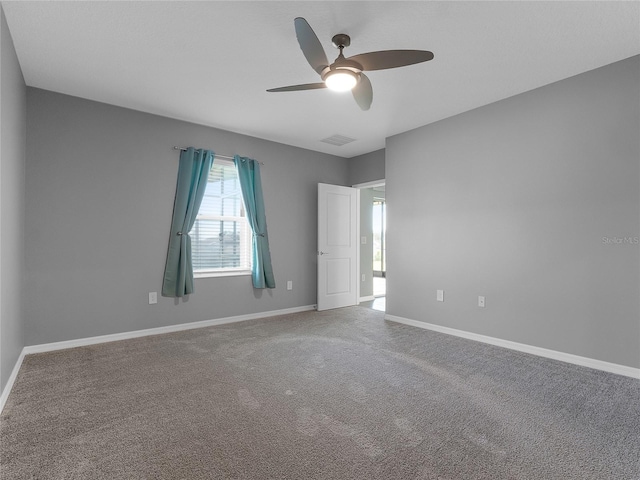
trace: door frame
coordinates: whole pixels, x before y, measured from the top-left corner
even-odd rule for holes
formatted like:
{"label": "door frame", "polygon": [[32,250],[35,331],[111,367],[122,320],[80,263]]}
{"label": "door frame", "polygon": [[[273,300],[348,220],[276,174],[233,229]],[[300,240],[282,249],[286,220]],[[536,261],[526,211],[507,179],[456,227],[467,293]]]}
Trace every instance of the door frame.
{"label": "door frame", "polygon": [[[360,215],[361,205],[359,205],[357,216],[357,230],[358,234],[357,251],[358,258],[357,265],[357,270],[358,278],[357,287],[358,303],[369,300],[373,300],[375,298],[373,296],[369,297],[361,298],[360,294],[361,278],[361,270],[360,253],[361,247],[360,240],[362,232],[360,232]],[[386,186],[386,180],[384,177],[383,179],[365,182],[351,185],[351,187],[359,190],[364,189],[382,186]]]}

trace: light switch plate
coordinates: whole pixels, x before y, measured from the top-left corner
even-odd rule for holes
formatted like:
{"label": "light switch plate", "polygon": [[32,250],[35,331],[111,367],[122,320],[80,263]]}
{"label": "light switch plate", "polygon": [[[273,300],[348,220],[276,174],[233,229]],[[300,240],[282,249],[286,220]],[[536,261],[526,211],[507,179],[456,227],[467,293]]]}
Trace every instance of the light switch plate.
{"label": "light switch plate", "polygon": [[443,302],[444,300],[444,291],[442,290],[437,290],[437,301]]}
{"label": "light switch plate", "polygon": [[148,298],[149,304],[157,304],[157,292],[149,292],[149,294]]}

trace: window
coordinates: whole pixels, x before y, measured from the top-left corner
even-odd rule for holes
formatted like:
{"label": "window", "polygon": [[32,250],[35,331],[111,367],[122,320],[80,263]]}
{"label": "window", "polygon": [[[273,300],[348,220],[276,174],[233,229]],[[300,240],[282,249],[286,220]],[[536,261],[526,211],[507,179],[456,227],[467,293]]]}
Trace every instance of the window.
{"label": "window", "polygon": [[195,277],[222,275],[251,274],[251,230],[246,217],[237,170],[233,162],[216,158],[209,174],[206,190],[195,222],[190,234],[192,245],[192,260]]}

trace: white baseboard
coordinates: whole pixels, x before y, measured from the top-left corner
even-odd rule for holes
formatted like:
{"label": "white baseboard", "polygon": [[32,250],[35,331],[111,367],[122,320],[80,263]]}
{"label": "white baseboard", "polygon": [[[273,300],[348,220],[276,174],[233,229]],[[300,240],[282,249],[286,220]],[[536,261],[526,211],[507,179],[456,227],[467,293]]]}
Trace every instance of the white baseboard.
{"label": "white baseboard", "polygon": [[385,320],[391,321],[464,338],[535,355],[565,362],[638,379],[640,379],[640,369],[623,365],[616,364],[562,352],[515,342],[465,331],[405,318],[388,314],[385,314]]}
{"label": "white baseboard", "polygon": [[369,301],[374,301],[376,297],[372,295],[368,296],[360,297],[359,299],[359,303]]}
{"label": "white baseboard", "polygon": [[147,336],[156,335],[231,323],[302,312],[316,309],[316,305],[308,305],[299,307],[255,313],[202,321],[167,326],[121,333],[98,336],[58,342],[37,345],[25,346],[22,351],[7,382],[0,396],[0,413],[1,413],[14,383],[25,356],[29,354],[40,353],[123,340]]}
{"label": "white baseboard", "polygon": [[9,377],[4,389],[0,395],[0,415],[2,412],[10,392],[16,380],[19,371],[24,359],[25,355],[24,348],[20,354]]}
{"label": "white baseboard", "polygon": [[211,326],[264,318],[287,314],[309,311],[315,309],[315,304],[306,306],[248,314],[209,320],[167,326],[121,333],[57,342],[23,347],[25,354],[41,353],[46,352],[64,349],[123,340],[146,336],[163,334],[192,329],[203,328]]}

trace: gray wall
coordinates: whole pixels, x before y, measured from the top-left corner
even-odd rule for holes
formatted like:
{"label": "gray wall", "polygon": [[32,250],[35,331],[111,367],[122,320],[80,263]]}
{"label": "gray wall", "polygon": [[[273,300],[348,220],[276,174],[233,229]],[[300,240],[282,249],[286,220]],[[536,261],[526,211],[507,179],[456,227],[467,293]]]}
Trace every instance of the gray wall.
{"label": "gray wall", "polygon": [[[386,190],[388,201],[388,283],[387,310],[389,314],[629,366],[640,368],[640,246],[636,240],[640,233],[640,57],[635,57],[390,138],[386,142]],[[605,238],[632,237],[631,243],[607,243]],[[445,290],[445,303],[436,302],[436,288]],[[486,308],[477,307],[477,295],[486,295]]]}
{"label": "gray wall", "polygon": [[[27,127],[26,276],[29,299],[26,308],[26,345],[31,345],[316,304],[317,182],[347,185],[348,167],[345,159],[254,138],[37,89],[27,89]],[[172,145],[210,148],[221,154],[250,156],[264,162],[262,177],[277,289],[254,292],[249,276],[196,279],[196,293],[183,301],[159,297],[157,305],[148,305],[148,292],[161,290],[178,166],[178,154]],[[293,291],[286,291],[286,280],[293,280]]]}
{"label": "gray wall", "polygon": [[350,158],[348,164],[349,185],[353,185],[380,180],[384,180],[385,176],[385,149],[381,149],[373,152]]}
{"label": "gray wall", "polygon": [[0,260],[1,267],[0,283],[0,390],[4,389],[7,381],[24,345],[23,328],[24,237],[25,191],[26,95],[26,88],[3,11],[0,6],[0,109],[1,113],[0,130]]}

